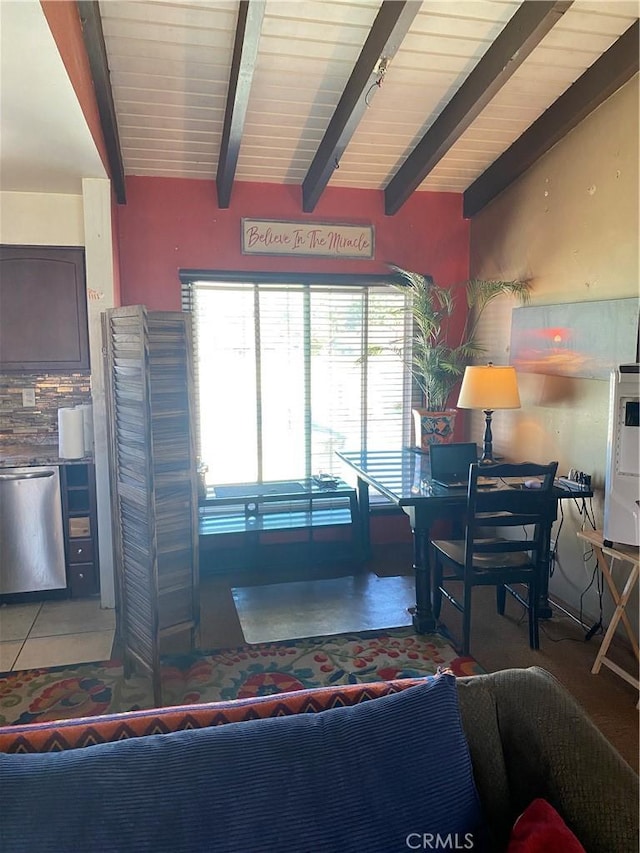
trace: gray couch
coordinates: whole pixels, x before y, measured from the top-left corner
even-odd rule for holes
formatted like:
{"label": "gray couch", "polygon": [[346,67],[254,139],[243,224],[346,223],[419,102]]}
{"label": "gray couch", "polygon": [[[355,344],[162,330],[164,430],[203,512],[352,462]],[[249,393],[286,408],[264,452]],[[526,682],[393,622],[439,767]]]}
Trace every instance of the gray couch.
{"label": "gray couch", "polygon": [[514,820],[536,796],[546,799],[557,809],[589,853],[638,853],[638,803],[639,799],[638,776],[611,746],[568,692],[544,669],[533,667],[527,669],[510,669],[483,676],[458,679],[459,697],[464,728],[469,744],[477,788],[499,850],[506,842]]}

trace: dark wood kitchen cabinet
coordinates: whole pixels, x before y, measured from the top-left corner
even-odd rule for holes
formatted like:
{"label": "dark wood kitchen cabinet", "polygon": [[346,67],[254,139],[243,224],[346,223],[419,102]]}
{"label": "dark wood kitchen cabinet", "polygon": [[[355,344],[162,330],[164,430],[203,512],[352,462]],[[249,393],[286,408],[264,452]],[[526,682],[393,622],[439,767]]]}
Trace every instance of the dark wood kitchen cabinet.
{"label": "dark wood kitchen cabinet", "polygon": [[65,555],[67,571],[67,585],[72,598],[86,597],[99,592],[99,575],[95,478],[95,469],[92,463],[66,463],[61,470]]}
{"label": "dark wood kitchen cabinet", "polygon": [[1,245],[0,251],[0,372],[20,371],[24,372],[89,371],[89,349],[84,249],[76,247],[42,247]]}

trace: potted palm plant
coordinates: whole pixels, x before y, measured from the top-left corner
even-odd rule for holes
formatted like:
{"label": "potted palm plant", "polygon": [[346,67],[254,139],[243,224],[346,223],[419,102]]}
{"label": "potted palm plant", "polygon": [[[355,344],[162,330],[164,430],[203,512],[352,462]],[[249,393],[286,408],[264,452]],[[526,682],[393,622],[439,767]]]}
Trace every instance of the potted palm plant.
{"label": "potted palm plant", "polygon": [[432,444],[452,441],[456,410],[447,407],[450,394],[464,372],[465,367],[483,354],[485,349],[476,338],[479,321],[487,305],[501,294],[512,294],[524,303],[528,301],[531,282],[515,280],[511,281],[472,279],[465,284],[467,315],[459,339],[453,341],[449,326],[455,309],[457,288],[449,289],[439,287],[430,276],[406,270],[391,263],[396,279],[391,283],[398,288],[409,288],[411,293],[410,311],[414,326],[411,365],[412,374],[423,395],[425,407],[414,409],[415,443],[425,451]]}

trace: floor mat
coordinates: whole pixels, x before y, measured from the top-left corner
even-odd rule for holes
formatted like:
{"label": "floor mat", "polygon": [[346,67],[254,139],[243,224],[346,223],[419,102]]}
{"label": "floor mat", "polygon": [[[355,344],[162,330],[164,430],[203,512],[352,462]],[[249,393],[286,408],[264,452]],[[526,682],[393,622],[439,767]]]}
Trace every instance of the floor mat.
{"label": "floor mat", "polygon": [[412,577],[399,576],[382,578],[369,573],[336,578],[233,588],[232,594],[245,639],[249,643],[260,643],[344,633],[410,626],[413,620],[407,608],[415,605],[415,583]]}

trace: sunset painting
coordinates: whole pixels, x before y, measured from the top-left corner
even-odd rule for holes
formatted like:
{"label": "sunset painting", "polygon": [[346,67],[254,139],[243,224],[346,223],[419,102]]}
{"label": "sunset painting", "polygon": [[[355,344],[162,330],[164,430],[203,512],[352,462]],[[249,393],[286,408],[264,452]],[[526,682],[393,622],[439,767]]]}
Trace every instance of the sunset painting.
{"label": "sunset painting", "polygon": [[634,298],[624,299],[514,308],[512,315],[511,342],[511,362],[519,371],[575,377],[608,380],[611,370],[620,364],[635,362],[637,355],[639,300]]}

